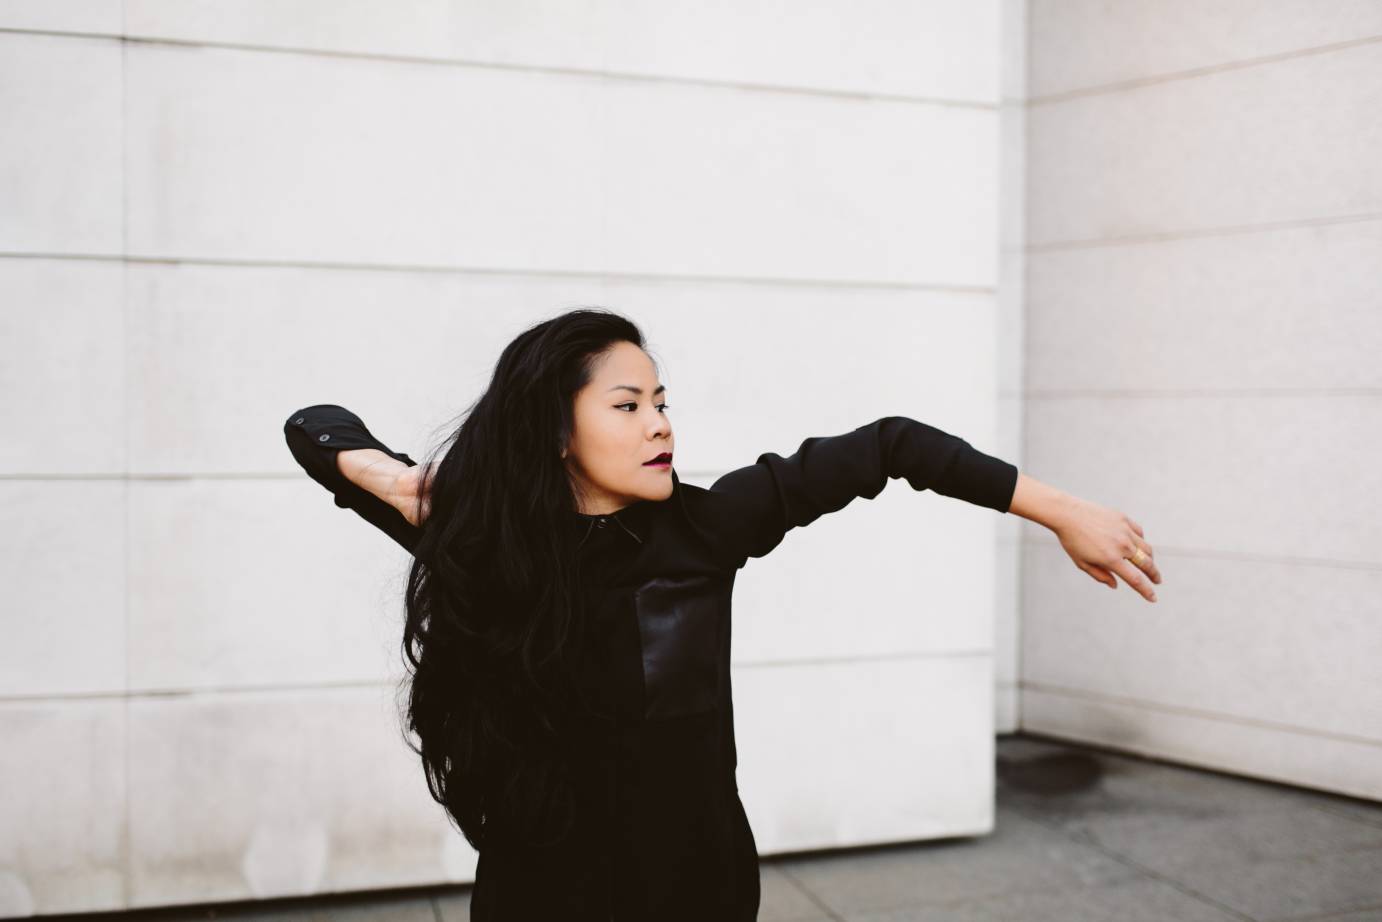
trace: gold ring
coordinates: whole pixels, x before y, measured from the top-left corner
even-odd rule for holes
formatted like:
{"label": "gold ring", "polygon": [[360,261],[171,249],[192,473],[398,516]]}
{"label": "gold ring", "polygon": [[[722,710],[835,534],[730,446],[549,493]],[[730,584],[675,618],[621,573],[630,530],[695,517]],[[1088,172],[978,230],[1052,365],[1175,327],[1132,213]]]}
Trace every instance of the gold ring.
{"label": "gold ring", "polygon": [[1135,565],[1140,565],[1141,560],[1148,556],[1140,548],[1136,548],[1132,557],[1124,557]]}

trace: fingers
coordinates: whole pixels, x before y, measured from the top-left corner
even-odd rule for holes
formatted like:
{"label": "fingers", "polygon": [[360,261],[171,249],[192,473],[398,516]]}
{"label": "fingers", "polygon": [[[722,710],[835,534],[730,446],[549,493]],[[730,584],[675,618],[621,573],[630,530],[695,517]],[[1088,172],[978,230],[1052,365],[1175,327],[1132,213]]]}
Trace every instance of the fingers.
{"label": "fingers", "polygon": [[1124,514],[1123,520],[1136,535],[1129,537],[1130,546],[1125,552],[1123,556],[1127,558],[1137,558],[1136,552],[1139,548],[1146,556],[1137,560],[1134,565],[1146,573],[1153,583],[1159,584],[1163,581],[1160,572],[1154,561],[1154,553],[1150,544],[1145,541],[1145,536],[1141,525]]}
{"label": "fingers", "polygon": [[[1145,597],[1148,601],[1155,602],[1156,598],[1151,582],[1146,573],[1125,558],[1120,558],[1113,566],[1114,571],[1123,578],[1125,582]],[[1148,564],[1144,561],[1144,566]]]}
{"label": "fingers", "polygon": [[1078,567],[1097,581],[1102,583],[1112,588],[1117,588],[1117,581],[1113,575],[1105,569],[1094,565],[1077,562]]}
{"label": "fingers", "polygon": [[1140,538],[1132,538],[1130,546],[1126,549],[1124,557],[1131,560],[1137,558],[1136,551],[1140,549],[1144,555],[1133,564],[1147,574],[1153,583],[1160,584],[1162,580],[1160,572],[1154,560],[1154,553],[1151,545]]}

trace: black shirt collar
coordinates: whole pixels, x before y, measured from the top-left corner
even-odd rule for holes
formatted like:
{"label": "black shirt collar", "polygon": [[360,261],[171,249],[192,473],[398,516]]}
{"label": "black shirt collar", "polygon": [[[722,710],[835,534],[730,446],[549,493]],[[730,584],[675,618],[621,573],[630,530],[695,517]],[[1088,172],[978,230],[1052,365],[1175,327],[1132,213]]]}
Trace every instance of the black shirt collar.
{"label": "black shirt collar", "polygon": [[641,544],[647,537],[652,516],[656,508],[664,503],[673,501],[679,488],[677,474],[673,468],[673,496],[663,501],[646,499],[638,500],[612,513],[588,514],[572,511],[571,516],[579,536],[580,546],[601,530],[608,531],[621,535],[631,543]]}

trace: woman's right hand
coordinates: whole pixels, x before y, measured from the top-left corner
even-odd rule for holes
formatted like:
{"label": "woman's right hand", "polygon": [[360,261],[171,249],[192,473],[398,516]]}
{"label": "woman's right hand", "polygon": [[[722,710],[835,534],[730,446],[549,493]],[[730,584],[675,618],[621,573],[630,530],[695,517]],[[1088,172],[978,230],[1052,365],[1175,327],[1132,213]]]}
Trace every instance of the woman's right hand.
{"label": "woman's right hand", "polygon": [[[1154,549],[1145,539],[1141,526],[1118,510],[1075,497],[1070,497],[1065,511],[1054,529],[1061,545],[1079,569],[1111,588],[1117,588],[1115,573],[1150,602],[1156,602],[1156,594],[1151,584],[1161,584],[1162,578],[1154,559]],[[1132,563],[1132,558],[1139,558],[1139,564]]]}

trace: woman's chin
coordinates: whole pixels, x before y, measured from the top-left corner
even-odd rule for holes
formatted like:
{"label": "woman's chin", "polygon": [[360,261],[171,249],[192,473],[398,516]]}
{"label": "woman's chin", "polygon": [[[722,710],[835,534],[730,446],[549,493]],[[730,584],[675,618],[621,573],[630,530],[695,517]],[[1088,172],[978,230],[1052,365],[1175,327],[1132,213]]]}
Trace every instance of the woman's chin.
{"label": "woman's chin", "polygon": [[670,473],[657,475],[661,482],[650,486],[642,484],[636,494],[639,499],[643,499],[656,501],[668,499],[673,492],[673,483]]}

